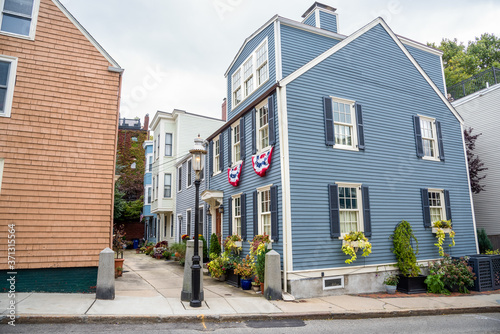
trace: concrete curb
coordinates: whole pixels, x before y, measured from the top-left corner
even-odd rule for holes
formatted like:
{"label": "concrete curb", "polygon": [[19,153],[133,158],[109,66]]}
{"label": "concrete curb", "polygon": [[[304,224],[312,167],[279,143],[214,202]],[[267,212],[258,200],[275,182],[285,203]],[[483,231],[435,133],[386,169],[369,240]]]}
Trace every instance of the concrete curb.
{"label": "concrete curb", "polygon": [[[220,323],[227,322],[259,321],[296,319],[307,320],[333,320],[348,319],[385,318],[419,316],[431,316],[457,314],[486,313],[496,313],[500,312],[500,306],[495,306],[460,308],[436,309],[410,310],[362,312],[351,312],[337,313],[327,312],[305,313],[251,314],[209,315],[192,315],[154,316],[140,315],[142,316],[126,315],[119,316],[111,315],[52,315],[46,316],[36,315],[16,316],[16,324],[57,324],[72,323],[79,324],[83,323],[90,324],[131,324],[154,323],[173,323],[216,322]],[[5,324],[11,319],[3,314],[0,319],[0,324]]]}

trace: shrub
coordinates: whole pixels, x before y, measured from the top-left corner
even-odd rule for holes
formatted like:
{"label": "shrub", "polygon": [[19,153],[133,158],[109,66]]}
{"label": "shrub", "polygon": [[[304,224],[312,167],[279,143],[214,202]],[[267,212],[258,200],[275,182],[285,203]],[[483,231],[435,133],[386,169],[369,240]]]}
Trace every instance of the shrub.
{"label": "shrub", "polygon": [[390,274],[392,275],[387,275],[384,280],[384,284],[387,285],[391,286],[395,286],[397,285],[399,280],[399,276],[398,276],[394,274]]}
{"label": "shrub", "polygon": [[482,254],[486,253],[486,251],[494,249],[493,248],[492,244],[488,237],[486,232],[485,229],[481,229],[480,231],[479,229],[477,230],[478,242],[481,255]]}
{"label": "shrub", "polygon": [[214,232],[211,236],[210,241],[210,247],[209,254],[216,254],[218,257],[221,252],[221,249],[220,244],[217,236]]}
{"label": "shrub", "polygon": [[185,258],[186,250],[186,244],[184,243],[174,243],[170,246],[170,250],[179,255],[175,255],[177,256],[181,259],[183,259]]}
{"label": "shrub", "polygon": [[469,266],[464,258],[456,259],[452,259],[446,253],[442,259],[432,263],[429,268],[430,274],[426,280],[431,286],[432,292],[449,294],[449,290],[453,291],[455,290],[464,293],[469,293],[468,288],[474,286],[475,275],[471,267]]}
{"label": "shrub", "polygon": [[200,235],[199,233],[199,237],[198,239],[203,242],[203,259],[208,259],[208,249],[206,240],[201,233]]}
{"label": "shrub", "polygon": [[[393,246],[392,250],[397,259],[397,265],[402,274],[408,277],[417,277],[420,273],[420,268],[417,264],[416,256],[418,253],[418,241],[413,232],[410,224],[403,219],[396,227],[392,236],[393,242]],[[415,242],[416,246],[415,252],[412,246],[412,238]]]}

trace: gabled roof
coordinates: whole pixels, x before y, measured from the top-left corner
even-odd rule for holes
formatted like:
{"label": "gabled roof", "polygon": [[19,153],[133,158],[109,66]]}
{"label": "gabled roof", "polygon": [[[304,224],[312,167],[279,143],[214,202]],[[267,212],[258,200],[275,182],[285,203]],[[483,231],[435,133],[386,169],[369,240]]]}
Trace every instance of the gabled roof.
{"label": "gabled roof", "polygon": [[349,36],[331,48],[308,63],[304,65],[279,82],[280,86],[285,86],[323,61],[340,50],[372,28],[379,24],[386,30],[389,35],[408,58],[439,97],[456,117],[459,122],[463,124],[465,122],[443,94],[405,47],[401,41],[389,27],[381,17],[379,17],[374,20]]}
{"label": "gabled roof", "polygon": [[315,2],[302,16],[302,18],[304,18],[312,11],[316,8],[319,8],[334,12],[336,11],[336,8],[334,8],[330,6],[317,2]]}
{"label": "gabled roof", "polygon": [[[52,0],[53,2],[68,18],[96,48],[108,61],[112,66],[117,68],[113,70],[116,72],[124,72],[120,66],[106,51],[91,35],[79,22],[64,6],[59,0]],[[116,69],[121,69],[117,71]]]}

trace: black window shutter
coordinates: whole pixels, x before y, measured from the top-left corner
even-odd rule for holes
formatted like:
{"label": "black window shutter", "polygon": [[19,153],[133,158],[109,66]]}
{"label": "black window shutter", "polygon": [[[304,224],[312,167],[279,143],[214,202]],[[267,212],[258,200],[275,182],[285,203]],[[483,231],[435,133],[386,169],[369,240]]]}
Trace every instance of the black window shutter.
{"label": "black window shutter", "polygon": [[424,227],[431,227],[431,226],[430,205],[429,204],[428,189],[422,189],[421,190],[422,207],[423,213]]}
{"label": "black window shutter", "polygon": [[441,127],[441,123],[438,121],[435,122],[436,127],[437,139],[438,143],[439,155],[440,160],[444,161],[445,159],[444,149],[443,144],[442,134]]}
{"label": "black window shutter", "polygon": [[230,196],[228,199],[228,223],[228,235],[232,235],[233,233],[232,229],[233,225],[232,216],[232,199]]}
{"label": "black window shutter", "polygon": [[224,142],[223,138],[224,132],[221,132],[219,138],[219,165],[220,171],[223,171],[224,166],[223,161],[224,163]]}
{"label": "black window shutter", "polygon": [[256,135],[256,110],[254,107],[251,112],[251,118],[252,124],[251,122],[252,132],[252,154],[256,154],[257,150]]}
{"label": "black window shutter", "polygon": [[232,164],[232,149],[231,140],[232,140],[231,136],[232,132],[232,128],[230,126],[227,131],[227,137],[228,147],[227,151],[228,161],[228,166],[231,166]]}
{"label": "black window shutter", "polygon": [[268,113],[269,133],[269,145],[273,146],[276,142],[275,121],[274,95],[272,95],[268,97]]}
{"label": "black window shutter", "polygon": [[209,155],[208,157],[209,175],[212,175],[213,173],[213,149],[214,143],[212,140],[209,145]]}
{"label": "black window shutter", "polygon": [[332,103],[332,99],[328,97],[324,97],[323,99],[324,103],[324,110],[325,132],[325,144],[328,146],[332,146],[335,144],[334,131],[334,123],[333,116]]}
{"label": "black window shutter", "polygon": [[421,133],[420,120],[419,116],[413,116],[414,126],[414,131],[416,147],[417,156],[419,157],[423,157],[424,156],[423,147],[422,137]]}
{"label": "black window shutter", "polygon": [[446,209],[446,220],[451,220],[452,218],[451,208],[449,192],[448,190],[444,190],[445,207]]}
{"label": "black window shutter", "polygon": [[362,107],[361,105],[356,103],[355,105],[356,113],[357,128],[358,138],[358,147],[360,150],[364,150],[365,148],[364,126],[363,119],[362,111]]}
{"label": "black window shutter", "polygon": [[338,185],[334,184],[328,185],[329,197],[329,201],[330,223],[330,232],[331,238],[336,238],[340,237],[340,221],[339,212],[338,189]]}
{"label": "black window shutter", "polygon": [[240,158],[243,162],[245,159],[246,146],[245,143],[245,118],[243,115],[240,120]]}
{"label": "black window shutter", "polygon": [[271,198],[270,199],[271,221],[271,239],[276,242],[279,241],[278,217],[278,197],[277,186],[275,185],[270,187],[270,194]]}
{"label": "black window shutter", "polygon": [[259,234],[258,231],[258,191],[254,191],[253,194],[253,234],[254,236]]}
{"label": "black window shutter", "polygon": [[241,236],[244,242],[245,241],[247,240],[247,232],[246,205],[246,194],[242,194],[240,199],[241,203]]}
{"label": "black window shutter", "polygon": [[362,193],[363,209],[364,229],[364,233],[366,237],[371,237],[371,231],[372,233],[371,224],[370,204],[369,199],[369,187],[367,186],[363,186],[361,187]]}

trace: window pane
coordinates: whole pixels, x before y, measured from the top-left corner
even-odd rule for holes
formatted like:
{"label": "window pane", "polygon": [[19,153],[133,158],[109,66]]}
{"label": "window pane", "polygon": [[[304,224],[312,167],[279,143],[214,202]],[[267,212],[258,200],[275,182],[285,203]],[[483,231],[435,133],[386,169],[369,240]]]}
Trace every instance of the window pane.
{"label": "window pane", "polygon": [[6,88],[8,81],[7,82],[9,73],[10,63],[0,61],[0,87],[2,87]]}
{"label": "window pane", "polygon": [[6,92],[7,92],[5,88],[0,88],[0,111],[2,114],[5,110],[5,108]]}
{"label": "window pane", "polygon": [[1,30],[7,32],[28,36],[30,31],[31,19],[30,19],[4,14],[3,16]]}
{"label": "window pane", "polygon": [[5,0],[4,10],[26,15],[31,17],[33,5],[33,0]]}

